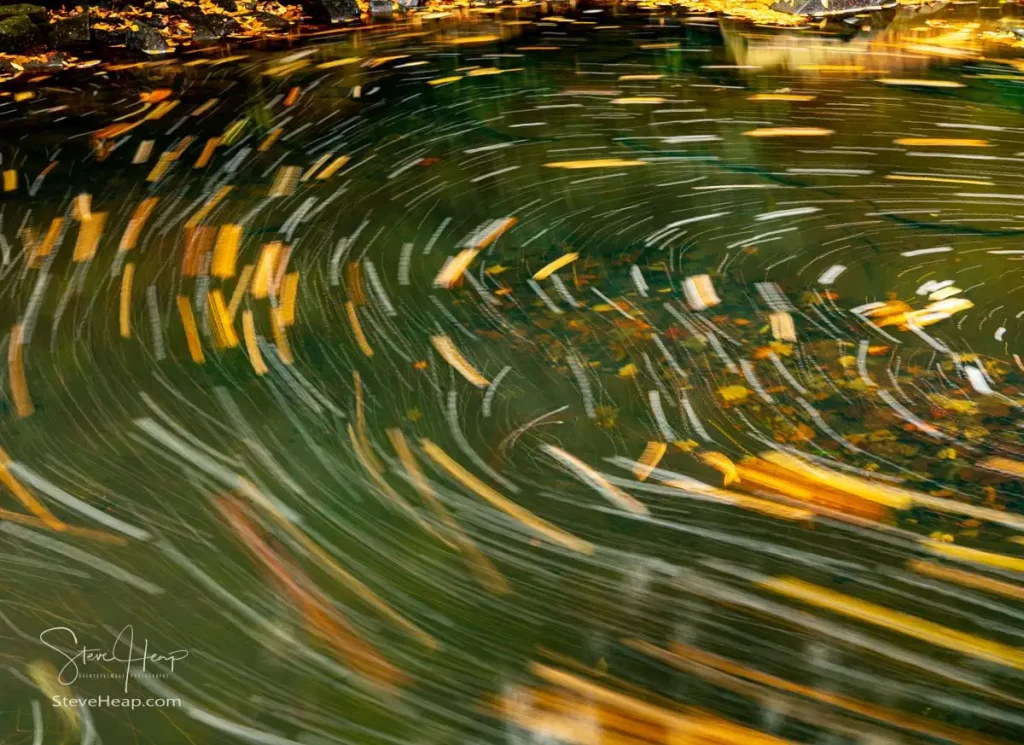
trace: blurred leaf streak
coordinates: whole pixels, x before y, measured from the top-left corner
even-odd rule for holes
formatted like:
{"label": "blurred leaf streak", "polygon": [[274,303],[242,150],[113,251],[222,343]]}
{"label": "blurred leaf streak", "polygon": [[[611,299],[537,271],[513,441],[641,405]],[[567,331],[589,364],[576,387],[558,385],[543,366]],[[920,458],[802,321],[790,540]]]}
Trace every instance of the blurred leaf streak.
{"label": "blurred leaf streak", "polygon": [[127,339],[131,338],[130,312],[131,308],[131,297],[132,281],[134,274],[134,264],[129,262],[125,264],[123,271],[120,296],[120,305],[119,324],[121,337]]}
{"label": "blurred leaf streak", "polygon": [[220,349],[231,349],[239,346],[239,339],[228,311],[222,290],[218,288],[208,293],[208,300],[211,317],[215,343]]}
{"label": "blurred leaf streak", "polygon": [[89,261],[95,256],[103,231],[108,213],[102,213],[92,213],[82,219],[80,223],[78,238],[74,250],[73,260],[77,263]]}
{"label": "blurred leaf streak", "polygon": [[352,667],[382,687],[390,689],[404,680],[403,674],[389,662],[384,659],[375,648],[361,638],[309,578],[302,574],[298,567],[284,562],[256,532],[256,528],[244,514],[242,504],[232,497],[218,497],[213,504],[246,546],[275,577],[283,588],[301,607],[311,630],[343,656]]}
{"label": "blurred leaf streak", "polygon": [[268,499],[261,494],[252,483],[245,480],[241,491],[252,499],[256,505],[262,508],[276,520],[278,524],[300,543],[304,549],[316,559],[326,571],[347,586],[366,603],[404,629],[430,649],[439,649],[437,640],[400,614],[357,578],[342,567],[322,548],[291,521]]}
{"label": "blurred leaf streak", "polygon": [[264,138],[258,147],[258,152],[263,153],[267,152],[284,132],[283,128],[275,128]]}
{"label": "blurred leaf streak", "polygon": [[984,551],[937,541],[925,540],[920,542],[932,553],[943,557],[1018,573],[1024,573],[1024,558],[1009,556],[997,553]]}
{"label": "blurred leaf streak", "polygon": [[29,490],[12,475],[8,469],[11,459],[4,449],[0,447],[0,480],[12,493],[21,504],[38,518],[47,528],[57,531],[64,531],[67,526],[34,497]]}
{"label": "blurred leaf streak", "polygon": [[598,705],[616,710],[646,725],[663,728],[663,734],[654,741],[676,743],[683,745],[784,745],[792,742],[750,729],[696,709],[674,710],[654,705],[635,697],[614,691],[578,676],[549,666],[532,663],[530,669],[533,674],[549,683],[570,691]]}
{"label": "blurred leaf streak", "polygon": [[244,230],[243,226],[234,224],[227,224],[219,226],[210,271],[212,276],[222,279],[227,279],[235,276],[237,259],[242,236]]}
{"label": "blurred leaf streak", "polygon": [[401,430],[393,428],[386,431],[388,437],[414,487],[438,518],[455,538],[457,545],[445,540],[446,544],[453,549],[461,551],[473,574],[487,591],[497,595],[507,594],[512,591],[507,582],[490,560],[465,533],[436,496],[419,466]]}
{"label": "blurred leaf streak", "polygon": [[228,307],[228,316],[232,323],[248,289],[250,280],[254,271],[254,265],[248,264],[243,267],[236,284]]}
{"label": "blurred leaf streak", "polygon": [[351,159],[351,157],[347,155],[342,155],[337,158],[319,173],[316,177],[317,180],[326,180],[330,178],[348,163]]}
{"label": "blurred leaf streak", "polygon": [[360,464],[378,486],[387,498],[426,532],[442,543],[447,543],[445,539],[400,495],[390,486],[381,474],[379,468],[373,461],[373,455],[357,435],[356,431],[351,424],[347,426],[349,437],[356,457]]}
{"label": "blurred leaf streak", "polygon": [[301,168],[298,166],[282,166],[277,172],[268,194],[269,197],[276,198],[291,196],[294,192],[301,174]]}
{"label": "blurred leaf streak", "polygon": [[202,207],[187,220],[184,226],[184,230],[187,242],[190,233],[196,229],[212,212],[220,202],[224,200],[233,189],[232,185],[225,185],[206,201]]}
{"label": "blurred leaf streak", "polygon": [[369,343],[360,323],[355,305],[352,301],[347,301],[345,305],[350,324],[357,343],[360,349],[366,357],[373,357],[374,352]]}
{"label": "blurred leaf streak", "polygon": [[436,335],[431,337],[431,343],[445,361],[469,382],[480,389],[489,386],[489,381],[474,368],[468,362],[447,335]]}
{"label": "blurred leaf streak", "polygon": [[570,252],[551,262],[539,270],[533,275],[533,279],[537,281],[541,281],[549,277],[560,269],[576,261],[579,256],[578,252]]}
{"label": "blurred leaf streak", "polygon": [[256,336],[254,318],[252,310],[246,309],[243,313],[243,333],[245,341],[247,353],[255,373],[259,376],[264,375],[269,371],[263,359]]}
{"label": "blurred leaf streak", "polygon": [[14,403],[15,412],[19,418],[25,418],[34,414],[34,406],[28,390],[25,373],[22,349],[22,324],[17,324],[12,329],[8,345],[8,371],[12,402]]}
{"label": "blurred leaf streak", "polygon": [[254,298],[261,299],[268,298],[271,293],[273,274],[278,262],[280,253],[284,247],[282,242],[272,242],[264,245],[256,266],[250,289]]}
{"label": "blurred leaf streak", "polygon": [[438,446],[424,437],[420,443],[428,456],[457,480],[490,504],[518,521],[533,531],[555,543],[578,553],[591,554],[595,547],[590,543],[570,534],[543,520],[500,494],[468,471]]}
{"label": "blurred leaf streak", "polygon": [[779,577],[756,581],[757,586],[796,600],[868,623],[872,624],[966,655],[973,656],[1020,670],[1024,670],[1024,651],[1016,648],[961,632],[911,615],[896,611],[790,577]]}
{"label": "blurred leaf streak", "polygon": [[300,181],[302,183],[308,182],[325,163],[333,156],[333,152],[327,152],[314,162],[312,166],[301,176]]}
{"label": "blurred leaf streak", "polygon": [[[119,251],[129,251],[135,248],[142,231],[151,214],[159,201],[159,197],[149,197],[140,202],[129,221],[119,245]],[[51,232],[55,227],[51,225]],[[59,231],[60,225],[55,228]]]}
{"label": "blurred leaf streak", "polygon": [[195,319],[191,305],[187,296],[179,295],[177,298],[177,304],[184,328],[186,336],[189,352],[192,359],[196,364],[204,364],[205,360]]}
{"label": "blurred leaf streak", "polygon": [[642,482],[647,480],[667,451],[667,445],[665,442],[649,441],[633,469],[633,473],[636,479]]}
{"label": "blurred leaf streak", "polygon": [[300,276],[300,272],[293,272],[285,275],[282,285],[279,309],[280,308],[281,324],[286,327],[294,325],[296,317],[296,307]]}
{"label": "blurred leaf streak", "polygon": [[203,149],[194,164],[192,168],[196,170],[205,168],[211,160],[220,142],[220,137],[210,137],[207,141]]}
{"label": "blurred leaf streak", "polygon": [[41,259],[50,255],[63,235],[65,219],[62,217],[56,217],[51,220],[49,228],[43,238],[30,254],[30,258],[28,264],[30,268],[38,268],[41,263]]}
{"label": "blurred leaf streak", "polygon": [[[898,729],[963,745],[1008,745],[1007,743],[916,716],[888,710],[872,704],[796,683],[760,671],[708,652],[680,643],[673,643],[667,651],[640,639],[623,640],[626,645],[675,667],[692,672],[716,684],[760,699],[770,689],[781,691],[880,722]],[[807,717],[804,706],[797,705],[785,708],[789,716],[813,723],[814,717]],[[719,675],[707,674],[715,670]]]}
{"label": "blurred leaf streak", "polygon": [[281,311],[280,307],[270,307],[270,317],[275,345],[279,358],[283,364],[290,365],[294,363],[294,359],[291,348],[286,328],[281,318]]}
{"label": "blurred leaf streak", "polygon": [[931,562],[919,560],[913,560],[907,563],[910,569],[926,576],[951,582],[970,588],[984,591],[1024,602],[1024,587],[985,576],[947,567]]}

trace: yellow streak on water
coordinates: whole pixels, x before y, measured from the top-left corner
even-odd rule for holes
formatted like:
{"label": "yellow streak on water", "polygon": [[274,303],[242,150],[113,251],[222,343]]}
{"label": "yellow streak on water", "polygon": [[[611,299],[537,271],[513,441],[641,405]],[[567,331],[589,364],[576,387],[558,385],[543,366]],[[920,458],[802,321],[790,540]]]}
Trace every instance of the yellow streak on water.
{"label": "yellow streak on water", "polygon": [[591,554],[594,549],[592,544],[562,530],[508,499],[486,484],[467,470],[429,439],[422,438],[421,445],[428,456],[457,480],[490,504],[553,542],[580,553]]}
{"label": "yellow streak on water", "polygon": [[904,613],[890,609],[790,577],[765,579],[756,583],[762,588],[802,602],[900,633],[963,654],[969,655],[1008,666],[1018,670],[1024,670],[1024,652],[1016,648],[959,631]]}

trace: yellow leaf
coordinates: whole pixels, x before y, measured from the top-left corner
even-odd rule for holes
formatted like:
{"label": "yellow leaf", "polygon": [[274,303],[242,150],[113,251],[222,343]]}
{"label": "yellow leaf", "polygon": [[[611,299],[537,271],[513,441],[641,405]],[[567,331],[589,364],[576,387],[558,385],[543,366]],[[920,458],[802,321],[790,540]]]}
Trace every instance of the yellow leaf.
{"label": "yellow leaf", "polygon": [[955,460],[957,457],[957,451],[953,448],[945,448],[941,450],[937,453],[938,458],[942,459]]}
{"label": "yellow leaf", "polygon": [[652,441],[648,442],[633,471],[635,477],[640,481],[645,481],[656,467],[666,452],[668,446],[663,442]]}
{"label": "yellow leaf", "polygon": [[546,279],[561,268],[575,261],[579,255],[577,252],[570,252],[551,262],[535,273],[533,279],[539,281]]}
{"label": "yellow leaf", "polygon": [[951,650],[958,654],[968,655],[1000,664],[1019,670],[1024,670],[1024,653],[1018,648],[952,629],[930,621],[824,588],[790,577],[780,577],[758,582],[761,587],[787,597],[870,624]]}
{"label": "yellow leaf", "polygon": [[793,345],[791,344],[779,341],[771,341],[768,346],[780,356],[791,356],[793,351]]}
{"label": "yellow leaf", "polygon": [[710,451],[700,455],[701,461],[723,474],[723,486],[727,487],[732,484],[741,481],[735,464],[725,455],[719,452]]}
{"label": "yellow leaf", "polygon": [[439,86],[444,85],[455,82],[462,79],[462,76],[456,75],[431,80],[427,81],[429,85],[434,86]]}
{"label": "yellow leaf", "polygon": [[720,388],[718,392],[726,403],[743,401],[749,395],[749,390],[742,386],[738,385],[733,385]]}
{"label": "yellow leaf", "polygon": [[591,160],[562,161],[543,164],[546,167],[560,169],[575,170],[597,168],[609,168],[642,166],[647,165],[646,161],[637,160],[615,159],[595,159]]}
{"label": "yellow leaf", "polygon": [[934,87],[939,88],[961,88],[965,85],[959,82],[943,80],[883,78],[877,81],[886,85],[897,86]]}
{"label": "yellow leaf", "polygon": [[638,372],[637,366],[633,363],[630,363],[620,368],[617,374],[622,378],[632,378],[636,376]]}
{"label": "yellow leaf", "polygon": [[759,128],[745,132],[744,135],[754,137],[780,137],[793,136],[798,137],[821,136],[827,136],[833,134],[833,130],[813,127],[775,127],[773,128]]}
{"label": "yellow leaf", "polygon": [[659,97],[648,96],[646,97],[628,97],[612,99],[611,103],[621,105],[655,105],[665,103],[666,99]]}
{"label": "yellow leaf", "polygon": [[963,414],[976,414],[978,410],[978,406],[976,402],[969,400],[953,399],[940,394],[929,394],[928,399],[935,405],[953,412]]}
{"label": "yellow leaf", "polygon": [[894,144],[919,147],[925,146],[948,147],[990,147],[989,140],[949,138],[901,138],[894,140]]}

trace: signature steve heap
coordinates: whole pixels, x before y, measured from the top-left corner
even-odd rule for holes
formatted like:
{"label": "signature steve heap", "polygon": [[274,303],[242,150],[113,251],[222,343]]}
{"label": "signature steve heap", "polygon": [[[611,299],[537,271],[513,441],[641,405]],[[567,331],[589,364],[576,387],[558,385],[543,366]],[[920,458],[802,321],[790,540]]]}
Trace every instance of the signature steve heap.
{"label": "signature steve heap", "polygon": [[141,654],[136,651],[133,625],[127,625],[117,634],[109,650],[89,647],[79,643],[78,637],[71,628],[62,626],[49,628],[38,634],[42,643],[59,654],[66,662],[59,672],[58,679],[62,685],[72,685],[81,674],[89,675],[81,671],[91,663],[120,663],[124,665],[124,689],[127,693],[128,681],[132,675],[145,675],[147,662],[168,664],[173,674],[175,663],[188,656],[188,651],[180,649],[167,653],[150,653],[148,638],[141,642]]}

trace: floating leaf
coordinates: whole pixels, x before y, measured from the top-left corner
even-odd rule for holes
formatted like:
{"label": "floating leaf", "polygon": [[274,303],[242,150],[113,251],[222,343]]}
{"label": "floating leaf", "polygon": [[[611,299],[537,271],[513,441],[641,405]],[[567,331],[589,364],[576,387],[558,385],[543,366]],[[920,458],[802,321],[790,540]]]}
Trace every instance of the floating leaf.
{"label": "floating leaf", "polygon": [[629,363],[619,369],[617,375],[622,378],[633,378],[637,376],[638,369],[635,363]]}
{"label": "floating leaf", "polygon": [[718,392],[726,403],[740,402],[746,399],[749,394],[749,390],[743,386],[737,385],[721,387]]}
{"label": "floating leaf", "polygon": [[809,426],[803,423],[798,423],[794,431],[790,436],[790,440],[795,441],[806,442],[814,439],[815,435],[815,431]]}

